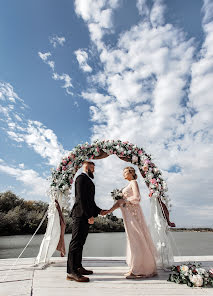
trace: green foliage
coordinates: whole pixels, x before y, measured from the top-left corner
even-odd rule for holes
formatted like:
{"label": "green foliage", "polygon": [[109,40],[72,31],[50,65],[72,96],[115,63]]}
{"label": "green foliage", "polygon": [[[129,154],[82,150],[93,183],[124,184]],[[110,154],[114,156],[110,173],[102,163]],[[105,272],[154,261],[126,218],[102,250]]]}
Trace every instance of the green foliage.
{"label": "green foliage", "polygon": [[123,219],[119,218],[118,218],[111,213],[105,216],[99,216],[95,218],[95,220],[94,224],[90,226],[90,232],[123,232],[124,230]]}
{"label": "green foliage", "polygon": [[[4,235],[27,234],[33,234],[37,228],[42,218],[47,209],[48,204],[41,201],[33,201],[25,200],[16,196],[15,194],[10,191],[4,193],[0,193],[0,235]],[[46,219],[37,233],[44,233],[46,229],[47,223],[47,219]]]}
{"label": "green foliage", "polygon": [[[47,203],[41,201],[37,201],[25,200],[17,196],[10,191],[4,193],[0,193],[0,235],[32,234],[34,233],[43,217],[48,207]],[[95,223],[90,226],[90,232],[120,232],[124,231],[123,219],[118,218],[112,214],[109,214],[104,217],[99,216],[95,219]],[[63,210],[64,217],[66,225],[66,233],[71,233],[72,229],[72,221],[70,217],[70,212],[66,210]],[[47,218],[46,218],[38,232],[41,234],[45,233],[47,225]]]}

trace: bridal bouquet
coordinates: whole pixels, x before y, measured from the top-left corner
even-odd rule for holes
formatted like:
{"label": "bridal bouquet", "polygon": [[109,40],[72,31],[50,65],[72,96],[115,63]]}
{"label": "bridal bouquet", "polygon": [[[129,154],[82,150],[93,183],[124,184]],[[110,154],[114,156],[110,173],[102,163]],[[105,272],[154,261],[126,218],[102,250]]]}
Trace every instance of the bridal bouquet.
{"label": "bridal bouquet", "polygon": [[[111,193],[111,195],[114,201],[116,202],[118,200],[123,199],[123,196],[122,189],[114,189]],[[124,203],[123,206],[124,207],[127,205]]]}
{"label": "bridal bouquet", "polygon": [[172,269],[173,273],[169,275],[169,277],[168,281],[169,281],[181,284],[186,284],[191,287],[205,287],[209,285],[213,286],[213,268],[207,271],[203,268],[201,268],[202,264],[200,263],[189,263],[185,265],[176,266],[172,266]]}
{"label": "bridal bouquet", "polygon": [[114,189],[111,193],[111,195],[114,201],[116,201],[120,199],[123,199],[123,195],[122,190],[118,189]]}

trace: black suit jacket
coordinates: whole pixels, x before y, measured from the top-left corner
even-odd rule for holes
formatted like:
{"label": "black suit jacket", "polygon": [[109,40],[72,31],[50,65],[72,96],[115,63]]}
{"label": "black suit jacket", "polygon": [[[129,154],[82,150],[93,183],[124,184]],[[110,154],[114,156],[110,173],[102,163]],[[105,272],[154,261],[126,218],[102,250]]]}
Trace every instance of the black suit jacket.
{"label": "black suit jacket", "polygon": [[75,202],[70,215],[72,218],[79,217],[83,217],[88,219],[92,217],[97,217],[101,210],[95,203],[94,199],[95,193],[95,186],[91,179],[85,174],[83,173],[76,178],[75,185]]}

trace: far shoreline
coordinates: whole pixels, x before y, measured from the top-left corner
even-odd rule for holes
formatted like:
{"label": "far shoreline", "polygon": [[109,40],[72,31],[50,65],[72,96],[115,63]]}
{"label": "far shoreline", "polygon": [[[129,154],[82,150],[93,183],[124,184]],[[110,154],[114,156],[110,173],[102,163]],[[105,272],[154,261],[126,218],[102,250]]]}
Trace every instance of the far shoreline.
{"label": "far shoreline", "polygon": [[203,228],[199,227],[197,228],[169,228],[169,231],[178,232],[213,232],[213,228]]}

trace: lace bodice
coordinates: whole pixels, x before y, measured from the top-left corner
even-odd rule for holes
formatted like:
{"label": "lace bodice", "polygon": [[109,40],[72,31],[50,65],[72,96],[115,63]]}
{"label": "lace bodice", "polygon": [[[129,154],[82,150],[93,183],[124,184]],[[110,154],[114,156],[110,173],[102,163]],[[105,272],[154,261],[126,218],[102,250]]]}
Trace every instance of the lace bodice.
{"label": "lace bodice", "polygon": [[131,180],[127,186],[122,190],[123,196],[124,194],[124,199],[125,199],[133,204],[139,204],[141,198],[137,181],[135,180]]}

